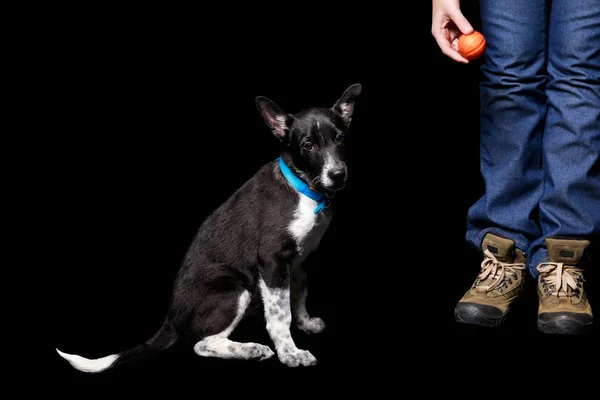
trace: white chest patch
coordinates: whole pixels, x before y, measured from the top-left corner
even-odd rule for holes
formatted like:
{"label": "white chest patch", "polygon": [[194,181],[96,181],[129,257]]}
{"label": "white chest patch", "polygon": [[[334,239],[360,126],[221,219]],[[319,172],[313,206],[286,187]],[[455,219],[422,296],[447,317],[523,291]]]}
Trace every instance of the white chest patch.
{"label": "white chest patch", "polygon": [[291,223],[289,225],[288,229],[295,241],[297,249],[300,255],[306,256],[311,252],[316,249],[331,220],[331,214],[329,210],[325,209],[317,214],[313,213],[319,203],[299,193],[299,197],[296,210],[294,211]]}

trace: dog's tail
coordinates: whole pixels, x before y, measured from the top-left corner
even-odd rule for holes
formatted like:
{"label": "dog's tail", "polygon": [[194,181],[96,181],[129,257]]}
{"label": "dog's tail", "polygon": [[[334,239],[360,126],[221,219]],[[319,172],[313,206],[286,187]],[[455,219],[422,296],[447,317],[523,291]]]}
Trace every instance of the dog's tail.
{"label": "dog's tail", "polygon": [[98,373],[125,363],[135,362],[169,348],[177,341],[177,334],[175,329],[169,322],[165,322],[158,332],[150,339],[144,343],[123,352],[95,359],[89,359],[73,354],[68,354],[56,349],[59,355],[68,361],[74,369],[89,373]]}

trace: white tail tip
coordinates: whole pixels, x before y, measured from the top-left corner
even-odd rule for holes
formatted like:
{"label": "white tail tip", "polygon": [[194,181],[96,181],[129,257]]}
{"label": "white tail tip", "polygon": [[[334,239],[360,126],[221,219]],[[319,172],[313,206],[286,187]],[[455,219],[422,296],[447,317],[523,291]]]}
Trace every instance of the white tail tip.
{"label": "white tail tip", "polygon": [[57,353],[66,360],[76,369],[85,372],[91,373],[95,373],[100,372],[108,368],[114,364],[119,357],[118,354],[111,355],[96,359],[89,359],[76,355],[68,354],[56,349]]}

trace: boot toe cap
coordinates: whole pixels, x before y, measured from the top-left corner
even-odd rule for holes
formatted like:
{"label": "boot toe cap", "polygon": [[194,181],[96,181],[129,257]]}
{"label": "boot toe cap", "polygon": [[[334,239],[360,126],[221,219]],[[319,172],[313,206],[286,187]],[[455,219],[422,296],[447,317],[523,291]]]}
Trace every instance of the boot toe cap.
{"label": "boot toe cap", "polygon": [[485,326],[496,326],[504,321],[506,314],[496,307],[490,305],[468,302],[460,302],[455,309],[455,319],[459,322]]}
{"label": "boot toe cap", "polygon": [[585,313],[563,312],[555,312],[553,313],[541,313],[538,317],[538,327],[541,332],[545,333],[568,334],[575,334],[584,333],[587,328],[592,324],[593,320],[592,315]]}

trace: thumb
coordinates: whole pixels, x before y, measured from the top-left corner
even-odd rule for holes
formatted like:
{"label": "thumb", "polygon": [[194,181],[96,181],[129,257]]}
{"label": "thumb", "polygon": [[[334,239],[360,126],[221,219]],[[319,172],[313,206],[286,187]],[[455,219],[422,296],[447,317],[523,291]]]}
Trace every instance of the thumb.
{"label": "thumb", "polygon": [[453,8],[448,10],[448,14],[452,20],[458,28],[463,34],[469,34],[473,32],[473,28],[469,22],[462,13],[459,8]]}

